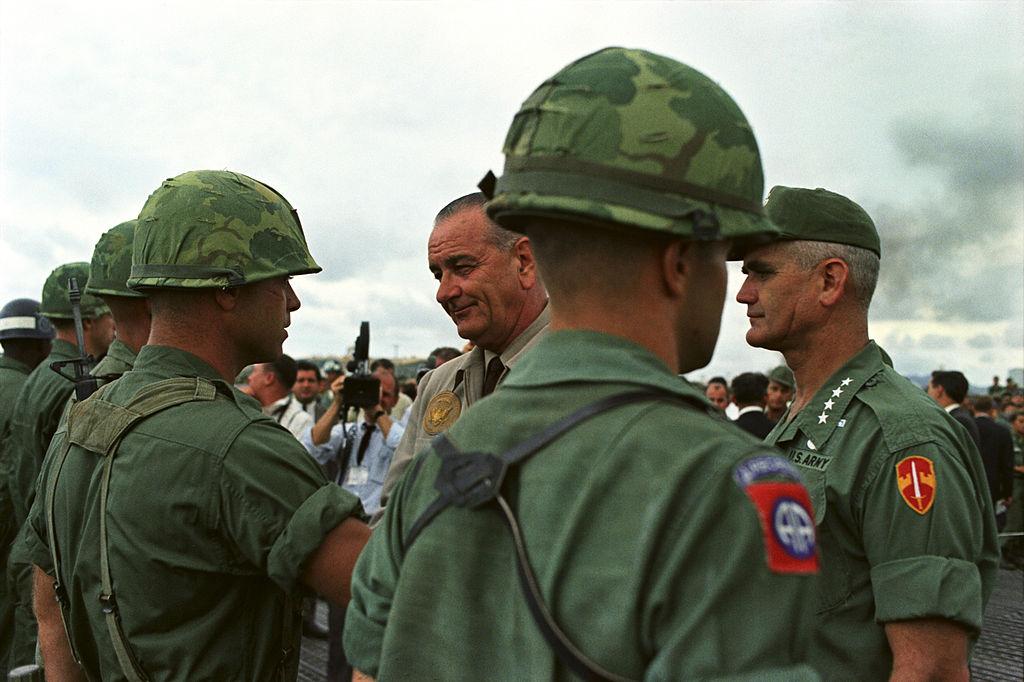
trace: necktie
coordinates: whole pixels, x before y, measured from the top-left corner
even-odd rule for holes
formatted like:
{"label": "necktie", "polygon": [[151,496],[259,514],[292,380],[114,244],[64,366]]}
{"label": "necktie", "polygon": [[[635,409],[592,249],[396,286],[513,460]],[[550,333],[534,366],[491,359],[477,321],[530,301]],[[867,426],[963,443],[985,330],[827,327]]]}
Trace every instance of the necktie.
{"label": "necktie", "polygon": [[483,386],[482,396],[486,396],[493,392],[499,380],[505,369],[505,367],[498,356],[494,356],[488,364]]}
{"label": "necktie", "polygon": [[357,466],[361,466],[364,456],[376,425],[370,424],[365,424],[365,429],[362,438],[361,438],[357,452],[356,462]]}

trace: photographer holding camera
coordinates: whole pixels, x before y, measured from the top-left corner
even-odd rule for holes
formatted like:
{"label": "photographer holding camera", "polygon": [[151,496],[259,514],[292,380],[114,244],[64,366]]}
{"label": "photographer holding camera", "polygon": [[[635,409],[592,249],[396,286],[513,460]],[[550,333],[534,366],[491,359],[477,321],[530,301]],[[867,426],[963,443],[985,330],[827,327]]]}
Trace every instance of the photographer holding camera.
{"label": "photographer holding camera", "polygon": [[347,407],[344,401],[343,390],[346,376],[338,377],[331,385],[333,401],[324,414],[301,440],[317,461],[325,465],[337,458],[340,469],[336,482],[361,498],[366,514],[371,515],[379,509],[381,489],[394,452],[404,432],[402,425],[393,419],[390,413],[397,401],[397,385],[394,375],[381,367],[372,374],[379,382],[379,402],[362,410],[362,421],[348,425],[338,417]]}
{"label": "photographer holding camera", "polygon": [[[398,388],[394,374],[382,366],[370,374],[358,371],[350,377],[340,376],[331,383],[332,403],[320,419],[299,439],[313,457],[332,472],[331,478],[349,492],[359,497],[368,516],[380,510],[381,491],[396,448],[402,439],[404,426],[392,418],[391,411],[397,402]],[[345,680],[352,676],[342,649],[342,633],[345,611],[329,604],[328,619],[328,647],[327,680]],[[350,409],[359,408],[360,421],[348,423],[338,416],[347,416]],[[366,404],[374,400],[366,394],[375,389],[378,397],[376,404]],[[344,390],[347,378],[349,382],[348,391]]]}

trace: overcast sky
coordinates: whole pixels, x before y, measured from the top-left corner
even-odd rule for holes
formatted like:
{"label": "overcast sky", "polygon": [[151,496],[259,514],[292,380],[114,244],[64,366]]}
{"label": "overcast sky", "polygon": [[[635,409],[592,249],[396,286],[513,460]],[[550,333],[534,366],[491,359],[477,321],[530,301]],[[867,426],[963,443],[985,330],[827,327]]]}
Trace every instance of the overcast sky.
{"label": "overcast sky", "polygon": [[[608,45],[646,48],[682,60],[718,81],[738,102],[753,126],[765,163],[766,185],[821,186],[852,197],[872,214],[883,238],[882,276],[871,314],[871,331],[904,374],[959,367],[977,384],[1024,363],[1024,3],[516,3],[154,2],[57,4],[0,0],[0,298],[37,297],[48,271],[64,261],[87,260],[100,233],[133,216],[164,177],[199,168],[235,169],[275,186],[298,208],[321,274],[295,280],[303,306],[295,315],[285,351],[295,356],[346,352],[363,320],[371,321],[373,356],[424,355],[435,346],[463,344],[436,301],[425,248],[433,214],[450,199],[469,192],[489,167],[501,171],[501,144],[517,107],[540,82],[579,56]],[[732,300],[742,277],[733,269],[719,346],[710,366],[691,375],[695,379],[771,368],[780,356],[746,347],[744,308]]]}

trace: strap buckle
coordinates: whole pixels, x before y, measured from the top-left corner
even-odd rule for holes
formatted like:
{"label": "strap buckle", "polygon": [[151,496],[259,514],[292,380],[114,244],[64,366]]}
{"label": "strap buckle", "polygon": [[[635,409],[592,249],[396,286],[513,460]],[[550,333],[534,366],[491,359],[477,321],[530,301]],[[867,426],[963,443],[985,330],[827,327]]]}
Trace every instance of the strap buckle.
{"label": "strap buckle", "polygon": [[440,471],[435,482],[435,487],[442,496],[456,506],[461,507],[476,508],[496,498],[500,490],[508,465],[504,460],[490,453],[458,453],[460,454],[443,457]]}
{"label": "strap buckle", "polygon": [[101,604],[101,609],[104,614],[112,614],[116,612],[117,608],[116,600],[113,594],[101,594],[99,596],[99,600]]}
{"label": "strap buckle", "polygon": [[63,585],[59,580],[55,580],[53,586],[56,601],[63,607],[66,607],[68,603],[67,594],[66,590]]}

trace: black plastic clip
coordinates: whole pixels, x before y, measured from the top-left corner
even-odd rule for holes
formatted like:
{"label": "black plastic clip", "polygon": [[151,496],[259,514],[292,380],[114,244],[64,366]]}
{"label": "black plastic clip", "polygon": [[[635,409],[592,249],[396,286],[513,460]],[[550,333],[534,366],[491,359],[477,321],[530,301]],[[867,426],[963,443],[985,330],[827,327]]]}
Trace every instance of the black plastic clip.
{"label": "black plastic clip", "polygon": [[101,593],[99,596],[99,600],[102,606],[101,609],[104,614],[113,614],[116,610],[116,601],[113,594],[106,595]]}
{"label": "black plastic clip", "polygon": [[462,453],[442,458],[440,471],[435,482],[435,487],[444,499],[459,507],[476,508],[496,498],[499,493],[507,468],[507,463],[497,456],[487,453]]}

